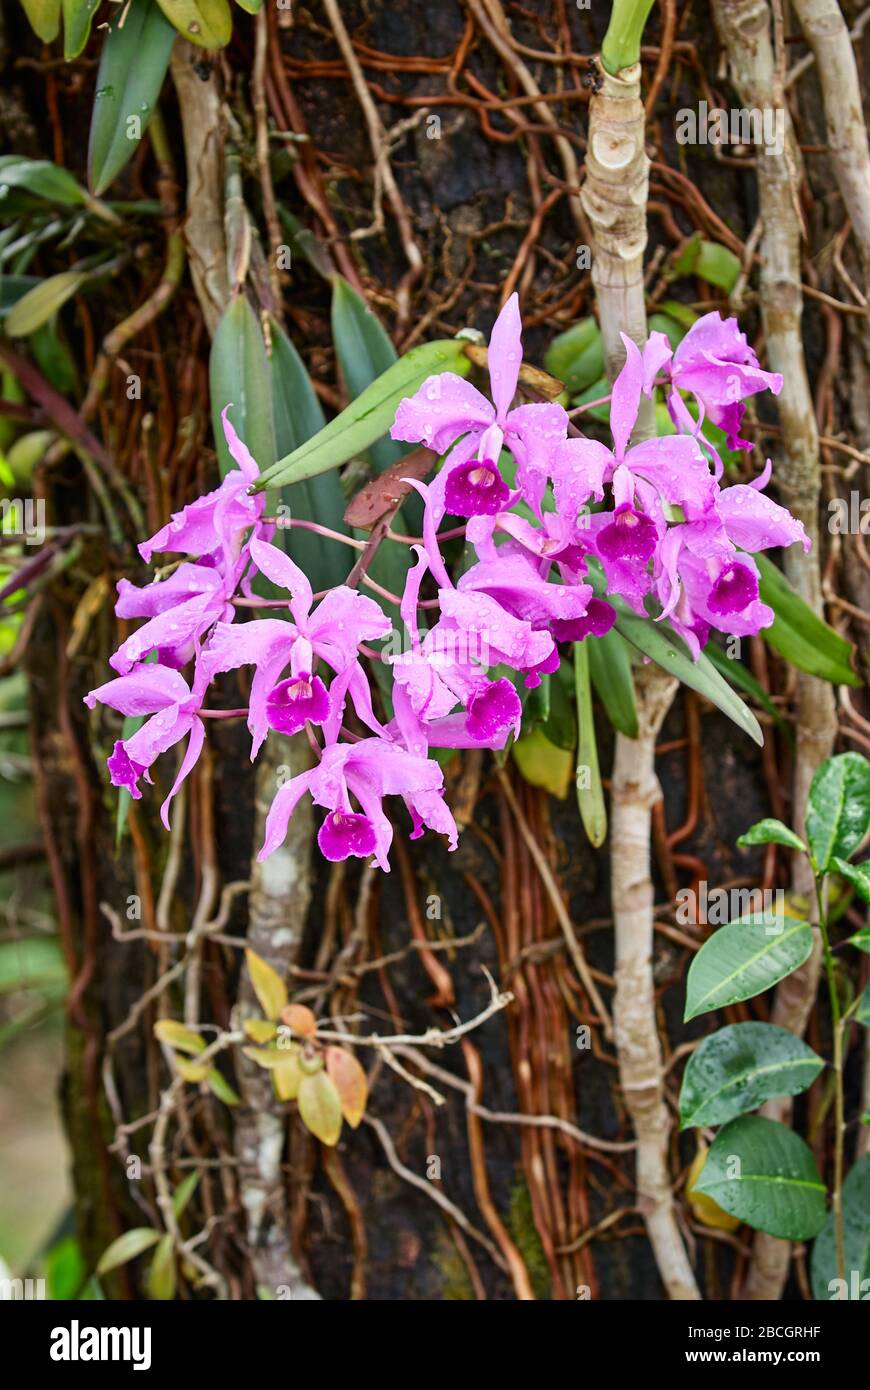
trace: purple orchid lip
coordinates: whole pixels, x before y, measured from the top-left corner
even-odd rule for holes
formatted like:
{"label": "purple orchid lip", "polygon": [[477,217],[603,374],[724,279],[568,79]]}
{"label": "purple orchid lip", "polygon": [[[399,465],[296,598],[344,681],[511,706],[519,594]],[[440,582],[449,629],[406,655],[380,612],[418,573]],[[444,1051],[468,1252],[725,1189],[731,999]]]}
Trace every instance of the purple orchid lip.
{"label": "purple orchid lip", "polygon": [[723,568],[709,596],[708,604],[710,611],[723,615],[742,611],[759,597],[759,585],[757,577],[747,565],[736,561]]}
{"label": "purple orchid lip", "polygon": [[653,554],[657,540],[656,527],[649,517],[625,503],[614,511],[612,521],[600,531],[598,538],[598,549],[607,559],[634,559],[646,562]]}
{"label": "purple orchid lip", "polygon": [[320,678],[303,673],[279,683],[274,688],[268,698],[266,705],[268,723],[275,730],[289,735],[299,731],[307,722],[322,724],[329,715],[330,705],[328,693]]}
{"label": "purple orchid lip", "polygon": [[552,674],[560,667],[560,655],[554,641],[553,650],[544,660],[531,667],[527,668],[524,673],[524,684],[526,688],[533,689],[541,685],[541,675]]}
{"label": "purple orchid lip", "polygon": [[616,611],[612,605],[601,599],[592,598],[589,602],[585,616],[572,619],[554,619],[550,629],[555,641],[582,641],[588,636],[604,636],[613,626],[616,619]]}
{"label": "purple orchid lip", "polygon": [[107,767],[109,771],[112,785],[126,789],[133,799],[140,799],[142,794],[137,784],[139,778],[145,770],[143,766],[136,763],[129,757],[122,741],[116,741],[113,752],[107,760]]}
{"label": "purple orchid lip", "polygon": [[351,856],[364,858],[375,852],[376,844],[376,832],[370,820],[362,814],[336,810],[327,815],[318,833],[318,844],[325,858],[334,863]]}
{"label": "purple orchid lip", "polygon": [[473,459],[453,468],[446,480],[444,498],[447,511],[458,516],[495,515],[505,508],[510,498],[510,490],[502,479],[493,460]]}
{"label": "purple orchid lip", "polygon": [[466,727],[469,734],[476,739],[487,739],[514,726],[515,732],[522,713],[522,706],[518,695],[510,680],[504,677],[492,682],[472,696],[467,707]]}

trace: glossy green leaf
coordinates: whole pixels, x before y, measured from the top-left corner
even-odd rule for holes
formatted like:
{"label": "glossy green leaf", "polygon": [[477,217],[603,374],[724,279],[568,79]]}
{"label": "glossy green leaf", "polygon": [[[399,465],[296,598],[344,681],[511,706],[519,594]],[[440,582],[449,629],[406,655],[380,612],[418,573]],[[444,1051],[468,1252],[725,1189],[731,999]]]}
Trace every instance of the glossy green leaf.
{"label": "glossy green leaf", "polygon": [[811,1260],[811,1279],[814,1298],[818,1301],[849,1301],[870,1299],[870,1155],[864,1155],[855,1162],[844,1180],[842,1191],[842,1209],[846,1282],[845,1290],[838,1281],[833,1211],[829,1215],[814,1244]]}
{"label": "glossy green leaf", "polygon": [[684,1022],[709,1011],[750,998],[766,990],[797,968],[811,954],[813,939],[811,925],[792,917],[760,913],[722,926],[704,943],[692,961],[687,978],[687,994]]}
{"label": "glossy green leaf", "polygon": [[805,827],[814,867],[819,874],[825,872],[836,858],[847,860],[861,844],[870,830],[870,761],[858,752],[847,752],[828,759],[817,769],[812,781],[807,801]]}
{"label": "glossy green leaf", "polygon": [[854,1015],[853,1016],[857,1022],[865,1026],[870,1027],[870,983],[869,981],[860,998]]}
{"label": "glossy green leaf", "polygon": [[227,44],[232,34],[232,15],[228,0],[158,0],[163,12],[180,34],[194,44],[207,49],[217,49]]}
{"label": "glossy green leaf", "polygon": [[603,346],[601,334],[597,321],[591,316],[577,322],[554,339],[545,353],[544,366],[546,370],[564,384],[567,391],[572,395],[585,390],[601,378],[604,372]]}
{"label": "glossy green leaf", "polygon": [[762,630],[761,635],[786,661],[804,671],[833,683],[860,687],[861,681],[852,667],[853,646],[838,634],[809,607],[768,557],[758,553],[754,558],[759,569],[760,599],[774,609],[776,616],[773,625]]}
{"label": "glossy green leaf", "polygon": [[135,1258],[158,1243],[161,1238],[160,1233],[150,1228],[134,1228],[125,1232],[110,1244],[100,1259],[95,1273],[103,1275]]}
{"label": "glossy green leaf", "polygon": [[352,458],[363,453],[390,431],[399,402],[416,391],[430,375],[449,370],[463,376],[467,375],[471,365],[461,340],[437,340],[412,349],[397,361],[312,439],[288,456],[280,459],[259,484],[259,488],[281,486],[314,476],[342,465]]}
{"label": "glossy green leaf", "polygon": [[109,186],[136,151],[156,105],[168,66],[176,32],[153,0],[142,0],[126,9],[123,25],[116,14],[102,46],[91,120],[88,155],[88,183],[98,196]]}
{"label": "glossy green leaf", "polygon": [[782,712],[750,670],[741,661],[730,657],[715,641],[709,641],[704,649],[704,654],[724,677],[728,681],[738,689],[752,697],[770,716],[791,746],[795,742],[790,724],[783,717]]}
{"label": "glossy green leaf", "polygon": [[574,673],[570,663],[563,657],[559,670],[549,675],[543,675],[542,684],[546,681],[549,691],[548,709],[542,725],[543,730],[550,741],[560,748],[573,752],[577,745],[577,724],[575,704]]}
{"label": "glossy green leaf", "polygon": [[57,38],[60,28],[61,0],[21,0],[22,5],[32,29],[38,38],[44,43],[51,43]]}
{"label": "glossy green leaf", "polygon": [[661,302],[662,311],[688,331],[698,319],[699,314],[689,306],[675,299],[668,299]]}
{"label": "glossy green leaf", "polygon": [[[870,860],[857,864],[852,864],[839,857],[835,857],[832,862],[837,871],[852,884],[862,901],[870,903]],[[870,950],[870,929],[865,928],[864,932],[868,940],[868,945],[861,948]],[[853,944],[857,944],[855,937],[851,938]]]}
{"label": "glossy green leaf", "polygon": [[70,206],[86,205],[87,197],[85,191],[68,171],[47,160],[35,160],[13,155],[0,157],[0,188],[19,188],[48,201]]}
{"label": "glossy green leaf", "polygon": [[725,1211],[757,1229],[786,1240],[807,1240],[818,1234],[826,1219],[826,1191],[810,1149],[798,1135],[775,1121],[759,1116],[744,1116],[732,1121],[721,1130],[712,1144],[695,1190],[705,1193]]}
{"label": "glossy green leaf", "polygon": [[19,299],[6,317],[5,328],[10,337],[26,337],[35,332],[50,320],[68,300],[74,296],[91,277],[91,273],[86,271],[66,271],[45,279]]}
{"label": "glossy green leaf", "polygon": [[606,715],[615,729],[630,738],[637,738],[638,726],[633,676],[629,649],[624,638],[616,630],[612,629],[602,637],[588,637],[584,644],[589,648],[589,663],[591,680]]}
{"label": "glossy green leaf", "polygon": [[230,405],[229,418],[240,439],[245,443],[263,474],[273,466],[276,455],[271,392],[271,370],[257,316],[245,296],[241,293],[233,299],[223,313],[212,343],[209,368],[212,422],[221,476],[236,468],[226,445],[221,418],[223,407]]}
{"label": "glossy green leaf", "polygon": [[170,1301],[174,1298],[176,1289],[176,1274],[173,1236],[168,1233],[161,1238],[156,1248],[148,1274],[147,1287],[149,1298],[159,1301]]}
{"label": "glossy green leaf", "polygon": [[[372,383],[389,371],[397,361],[397,355],[390,339],[380,322],[365,302],[342,276],[335,276],[331,310],[332,333],[341,372],[350,400],[358,400]],[[368,452],[378,473],[408,452],[409,446],[386,436],[369,446]]]}
{"label": "glossy green leaf", "polygon": [[236,3],[246,12],[253,15],[258,14],[262,8],[263,0],[236,0]]}
{"label": "glossy green leaf", "polygon": [[340,1096],[336,1085],[323,1069],[311,1075],[304,1075],[299,1083],[297,1100],[301,1119],[310,1133],[327,1146],[334,1146],[338,1142],[342,1125],[342,1113]]}
{"label": "glossy green leaf", "polygon": [[765,818],[755,824],[737,839],[737,846],[744,847],[776,843],[798,851],[806,852],[806,847],[798,836],[782,822],[774,818]]}
{"label": "glossy green leaf", "polygon": [[[274,418],[275,447],[279,456],[292,453],[326,425],[323,411],[301,358],[290,340],[276,321],[271,320],[271,388]],[[355,557],[349,548],[301,528],[290,528],[281,535],[288,552],[309,577],[316,592],[343,583]],[[281,489],[281,502],[289,511],[291,519],[309,520],[345,534],[348,530],[343,520],[345,501],[337,471],[330,471]]]}
{"label": "glossy green leaf", "polygon": [[79,56],[83,50],[90,34],[94,14],[101,0],[62,0],[64,23],[64,56],[69,61]]}
{"label": "glossy green leaf", "polygon": [[810,1047],[789,1030],[766,1023],[748,1022],[724,1027],[702,1041],[689,1058],[683,1077],[679,1103],[680,1128],[719,1125],[760,1106],[771,1097],[795,1095],[806,1090],[823,1068],[824,1063]]}
{"label": "glossy green leaf", "polygon": [[607,835],[607,815],[600,772],[590,683],[588,641],[574,643],[575,681],[578,738],[575,782],[581,819],[591,844],[597,849],[605,842]]}
{"label": "glossy green leaf", "polygon": [[865,952],[870,953],[870,925],[865,925],[860,931],[848,939],[849,944]]}

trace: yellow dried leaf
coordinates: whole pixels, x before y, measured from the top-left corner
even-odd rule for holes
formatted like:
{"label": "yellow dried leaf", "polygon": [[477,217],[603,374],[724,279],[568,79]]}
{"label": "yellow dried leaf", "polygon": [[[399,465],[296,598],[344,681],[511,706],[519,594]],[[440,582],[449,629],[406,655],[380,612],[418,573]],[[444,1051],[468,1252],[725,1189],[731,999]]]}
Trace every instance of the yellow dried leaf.
{"label": "yellow dried leaf", "polygon": [[342,1125],[342,1113],[340,1097],[337,1088],[324,1069],[301,1077],[298,1092],[298,1102],[300,1116],[308,1131],[326,1145],[333,1146],[338,1142]]}
{"label": "yellow dried leaf", "polygon": [[159,1020],[154,1026],[154,1034],[158,1041],[176,1050],[195,1056],[204,1050],[206,1046],[204,1039],[179,1021],[167,1018]]}
{"label": "yellow dried leaf", "polygon": [[247,948],[245,954],[251,982],[258,1000],[267,1018],[276,1021],[287,1004],[287,992],[283,981],[274,968],[253,951]]}
{"label": "yellow dried leaf", "polygon": [[704,1193],[693,1191],[694,1185],[699,1178],[707,1157],[708,1147],[703,1142],[699,1142],[697,1152],[687,1176],[686,1195],[694,1215],[700,1223],[710,1228],[733,1232],[741,1225],[740,1220],[724,1212],[713,1199]]}

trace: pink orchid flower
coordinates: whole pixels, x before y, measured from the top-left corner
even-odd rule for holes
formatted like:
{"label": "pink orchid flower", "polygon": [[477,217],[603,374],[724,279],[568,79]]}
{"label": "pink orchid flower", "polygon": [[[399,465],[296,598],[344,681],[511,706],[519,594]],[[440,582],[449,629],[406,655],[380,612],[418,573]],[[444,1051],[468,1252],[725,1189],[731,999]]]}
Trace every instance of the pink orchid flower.
{"label": "pink orchid flower", "polygon": [[228,418],[229,404],[220,414],[227,447],[239,469],[226,475],[218,488],[175,513],[169,522],[150,538],[139,545],[140,555],[148,563],[155,552],[172,552],[198,556],[219,556],[227,572],[233,568],[241,552],[245,532],[260,521],[265,508],[265,492],[250,497],[245,489],[259,477],[259,468],[246,446],[239,438]]}
{"label": "pink orchid flower", "polygon": [[447,511],[462,516],[490,514],[505,507],[510,495],[497,466],[503,446],[512,452],[517,465],[517,483],[526,501],[538,515],[547,480],[549,455],[554,445],[565,438],[568,420],[564,407],[554,403],[527,404],[511,410],[522,359],[519,299],[515,292],[505,303],[493,328],[489,345],[489,369],[492,403],[467,381],[450,371],[429,377],[414,395],[400,402],[391,431],[392,439],[425,444],[441,455],[456,445],[432,485],[432,505],[436,526]]}
{"label": "pink orchid flower", "polygon": [[696,321],[673,353],[664,334],[652,332],[644,350],[645,389],[649,395],[655,377],[663,372],[671,383],[667,398],[671,415],[678,427],[696,433],[701,428],[692,419],[678,393],[681,389],[695,397],[702,419],[706,416],[727,435],[728,449],[750,449],[752,442],[740,438],[739,432],[745,411],[744,399],[767,389],[778,396],[783,384],[782,374],[764,371],[735,318],[724,319],[714,310]]}
{"label": "pink orchid flower", "polygon": [[197,640],[219,620],[232,622],[235,612],[230,600],[236,586],[237,565],[228,580],[222,570],[205,563],[184,563],[169,577],[138,588],[125,579],[119,581],[115,613],[122,618],[146,617],[150,620],[128,637],[109,659],[109,665],[123,675],[155,650],[162,664],[180,669],[192,658]]}
{"label": "pink orchid flower", "polygon": [[638,531],[644,530],[650,555],[655,542],[642,517],[646,516],[658,530],[672,508],[681,508],[687,520],[703,516],[714,500],[717,483],[695,437],[691,435],[673,435],[653,438],[631,447],[628,443],[636,421],[645,379],[643,357],[634,342],[622,333],[627,359],[613,386],[610,409],[612,450],[597,441],[568,439],[555,450],[552,461],[554,493],[558,511],[572,526],[591,495],[602,500],[605,484],[611,484],[619,515],[608,541],[613,559],[621,554],[638,561]]}
{"label": "pink orchid flower", "polygon": [[389,871],[388,854],[394,832],[381,804],[388,794],[410,797],[421,822],[449,835],[450,849],[456,849],[457,829],[442,800],[443,774],[435,761],[413,755],[395,743],[373,737],[356,743],[332,744],[324,748],[319,765],[293,778],[278,790],[267,817],[264,843],[258,857],[262,861],[277,849],[286,836],[289,819],[304,794],[308,791],[315,805],[325,808],[328,813],[318,833],[318,844],[325,858],[331,861],[373,855],[382,870]]}
{"label": "pink orchid flower", "polygon": [[[391,625],[376,602],[343,585],[331,590],[313,610],[313,590],[303,571],[282,550],[254,537],[250,543],[250,555],[258,570],[278,586],[290,592],[288,608],[294,620],[260,619],[240,624],[218,624],[203,651],[202,662],[209,677],[250,664],[256,667],[251,689],[248,720],[254,760],[270,727],[289,734],[299,730],[308,722],[322,725],[330,712],[330,701],[322,679],[314,673],[315,659],[319,657],[335,672],[348,671],[349,690],[359,717],[378,733],[382,727],[372,712],[369,687],[357,660],[359,643],[385,637]],[[291,676],[278,684],[282,673],[289,664]]]}
{"label": "pink orchid flower", "polygon": [[187,750],[171,790],[161,807],[161,818],[165,827],[169,828],[169,807],[179,788],[194,766],[202,749],[205,732],[199,714],[206,682],[199,671],[192,691],[179,671],[155,664],[146,664],[128,674],[110,681],[90,692],[83,700],[91,710],[98,702],[128,717],[150,716],[137,732],[125,740],[116,742],[107,764],[113,785],[125,788],[135,800],[142,796],[137,782],[141,775],[150,783],[149,769],[160,755],[189,735]]}
{"label": "pink orchid flower", "polygon": [[811,543],[801,522],[761,492],[770,478],[771,464],[768,460],[763,474],[749,485],[737,484],[721,490],[711,511],[700,521],[671,527],[662,542],[656,564],[656,594],[662,604],[661,618],[669,617],[685,637],[695,657],[712,628],[734,635],[753,635],[774,621],[773,610],[759,600],[758,570],[749,553],[800,542],[807,551]]}

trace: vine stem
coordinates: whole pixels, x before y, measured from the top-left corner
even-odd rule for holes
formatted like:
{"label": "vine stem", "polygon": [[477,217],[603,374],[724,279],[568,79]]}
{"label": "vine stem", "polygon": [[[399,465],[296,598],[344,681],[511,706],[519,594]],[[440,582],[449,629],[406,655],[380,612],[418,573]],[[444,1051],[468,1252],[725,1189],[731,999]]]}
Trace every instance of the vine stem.
{"label": "vine stem", "polygon": [[823,958],[829,993],[833,1036],[833,1065],[835,1080],[835,1130],[834,1177],[832,1193],[837,1271],[838,1278],[845,1281],[845,1245],[842,1208],[845,1117],[843,1076],[843,1046],[845,1023],[840,1007],[834,964],[828,929],[827,894],[821,876],[816,876],[815,885],[823,950]]}

